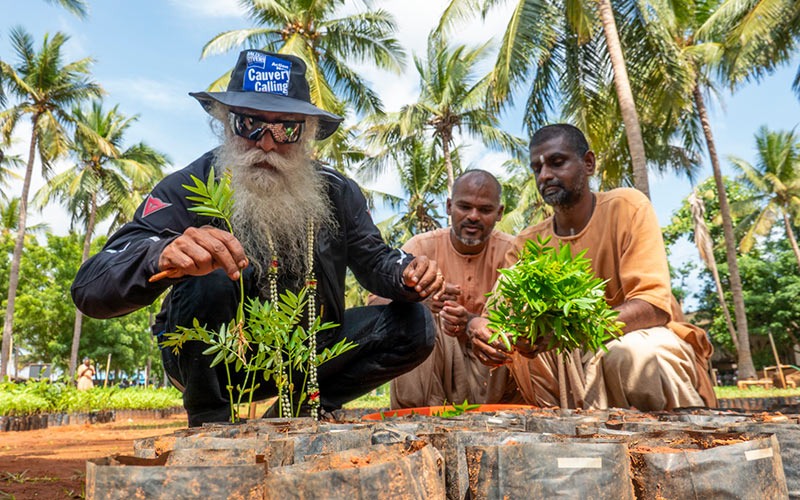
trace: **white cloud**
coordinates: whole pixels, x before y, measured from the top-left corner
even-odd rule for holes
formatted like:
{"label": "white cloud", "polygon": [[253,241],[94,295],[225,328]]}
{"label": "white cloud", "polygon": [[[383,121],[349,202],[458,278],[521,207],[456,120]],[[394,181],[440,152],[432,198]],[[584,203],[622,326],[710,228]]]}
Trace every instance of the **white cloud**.
{"label": "white cloud", "polygon": [[239,4],[238,0],[170,0],[173,5],[190,16],[215,18],[226,17],[240,17],[244,15],[246,11]]}

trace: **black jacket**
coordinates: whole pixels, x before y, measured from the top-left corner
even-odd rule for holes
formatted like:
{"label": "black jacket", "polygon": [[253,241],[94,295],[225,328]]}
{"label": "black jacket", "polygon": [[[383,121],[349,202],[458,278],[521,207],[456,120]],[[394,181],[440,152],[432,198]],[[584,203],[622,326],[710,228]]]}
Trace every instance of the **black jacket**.
{"label": "black jacket", "polygon": [[[187,229],[215,223],[212,218],[187,210],[192,205],[185,197],[192,194],[181,185],[194,185],[190,174],[202,180],[208,179],[215,151],[210,151],[183,169],[168,176],[157,185],[137,210],[133,220],[112,235],[103,250],[85,262],[78,271],[71,289],[74,302],[84,314],[97,318],[109,318],[124,315],[150,304],[169,287],[193,278],[164,279],[151,284],[147,279],[158,272],[158,260],[164,248]],[[326,182],[327,192],[338,227],[335,233],[325,227],[320,229],[315,239],[314,262],[319,301],[323,307],[323,320],[341,324],[344,313],[344,294],[346,267],[350,268],[359,282],[369,291],[387,298],[410,301],[422,300],[414,290],[403,285],[400,274],[414,257],[384,243],[367,210],[365,198],[356,183],[332,169],[319,167]],[[163,330],[163,321],[158,321],[154,328],[154,334]],[[163,314],[170,305],[167,298],[162,309]]]}

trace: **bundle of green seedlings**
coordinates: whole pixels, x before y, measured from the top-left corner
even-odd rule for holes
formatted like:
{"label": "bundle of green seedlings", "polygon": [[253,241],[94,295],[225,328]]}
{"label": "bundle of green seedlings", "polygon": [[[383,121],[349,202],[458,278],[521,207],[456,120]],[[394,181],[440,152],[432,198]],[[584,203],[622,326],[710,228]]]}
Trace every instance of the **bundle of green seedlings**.
{"label": "bundle of green seedlings", "polygon": [[[591,260],[585,257],[586,249],[573,257],[569,244],[560,244],[558,249],[548,245],[550,237],[543,239],[539,236],[536,240],[527,240],[519,256],[519,261],[512,267],[500,270],[497,287],[489,301],[489,325],[494,331],[491,342],[501,339],[509,351],[520,341],[527,342],[532,346],[543,340],[547,341],[546,349],[555,349],[561,359],[563,353],[578,349],[595,353],[600,349],[607,350],[604,343],[622,334],[620,327],[624,325],[616,321],[618,312],[610,308],[604,298],[605,281],[596,277],[591,268]],[[566,408],[566,390],[560,390],[561,406]],[[559,384],[564,381],[562,361],[559,365]]]}
{"label": "bundle of green seedlings", "polygon": [[[312,364],[317,367],[353,348],[355,344],[344,339],[319,353],[312,353],[308,339],[322,331],[337,327],[334,323],[321,321],[321,313],[307,329],[301,324],[309,293],[308,287],[303,287],[296,295],[288,290],[277,299],[262,302],[259,298],[250,298],[245,302],[242,272],[239,281],[240,298],[235,316],[227,325],[223,324],[218,330],[210,330],[195,318],[191,328],[179,326],[176,332],[168,333],[161,345],[172,348],[176,355],[186,341],[202,341],[210,346],[202,353],[214,356],[210,366],[225,365],[232,423],[236,421],[239,407],[245,397],[248,404],[252,405],[254,392],[265,382],[273,381],[277,388],[279,401],[288,398],[291,415],[283,415],[283,405],[279,404],[279,416],[299,416],[302,404],[310,397],[319,397],[319,394],[307,395],[307,385]],[[234,194],[228,170],[217,183],[213,167],[206,183],[191,175],[194,186],[182,185],[197,196],[186,196],[194,205],[187,210],[223,220],[229,232],[235,236],[230,220],[234,209]],[[238,373],[244,369],[243,381],[233,386],[231,369]]]}

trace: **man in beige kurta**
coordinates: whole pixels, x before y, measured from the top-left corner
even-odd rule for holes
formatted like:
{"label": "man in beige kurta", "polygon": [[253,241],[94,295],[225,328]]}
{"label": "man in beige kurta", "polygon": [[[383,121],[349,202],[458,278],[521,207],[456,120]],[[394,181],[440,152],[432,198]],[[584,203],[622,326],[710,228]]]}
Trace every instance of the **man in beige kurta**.
{"label": "man in beige kurta", "polygon": [[[639,191],[627,187],[593,194],[589,189],[588,178],[594,171],[595,158],[579,129],[566,125],[555,125],[539,130],[531,141],[531,164],[537,179],[537,185],[546,202],[554,207],[554,216],[523,231],[515,240],[513,249],[507,254],[506,266],[514,265],[519,251],[528,239],[551,237],[549,245],[569,244],[574,255],[586,249],[596,276],[606,280],[605,296],[608,305],[620,312],[619,320],[625,323],[622,337],[607,343],[608,351],[595,354],[581,352],[567,353],[565,374],[569,406],[586,408],[633,407],[643,410],[659,410],[685,406],[716,406],[716,401],[706,367],[713,348],[702,329],[686,323],[672,294],[666,254],[656,214],[649,200]],[[558,373],[555,353],[540,345],[520,347],[511,357],[514,375],[526,400],[534,405],[559,405]],[[507,362],[506,354],[481,341],[485,338],[484,320],[470,324],[470,334],[477,334],[477,355],[486,363]]]}
{"label": "man in beige kurta", "polygon": [[[520,396],[507,367],[492,368],[477,361],[465,334],[467,321],[471,315],[480,314],[483,310],[489,293],[498,276],[497,269],[504,267],[505,255],[512,248],[513,236],[494,230],[495,223],[501,219],[503,208],[500,199],[500,185],[492,175],[485,171],[471,170],[454,181],[451,198],[447,201],[447,213],[452,219],[451,227],[439,229],[414,236],[401,248],[405,251],[416,256],[424,255],[437,262],[448,284],[448,293],[442,300],[425,302],[436,316],[437,334],[434,350],[424,363],[390,382],[392,409],[455,403],[495,403],[520,401]],[[370,305],[384,300],[379,297],[370,296]]]}

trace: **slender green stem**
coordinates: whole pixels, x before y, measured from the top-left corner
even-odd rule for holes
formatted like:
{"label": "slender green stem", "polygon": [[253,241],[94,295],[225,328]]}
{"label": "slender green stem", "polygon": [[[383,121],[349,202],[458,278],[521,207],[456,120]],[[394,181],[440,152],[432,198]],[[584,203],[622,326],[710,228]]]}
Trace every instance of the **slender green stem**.
{"label": "slender green stem", "polygon": [[283,374],[283,362],[282,351],[279,347],[277,350],[278,356],[278,360],[277,369],[280,370],[280,383],[278,386],[278,395],[279,417],[283,419],[283,409],[282,398],[285,385],[285,382]]}
{"label": "slender green stem", "polygon": [[[250,405],[252,405],[253,401],[253,395],[255,388],[255,382],[257,378],[256,373],[254,373],[251,381],[251,385],[249,394],[248,403]],[[255,368],[253,371],[256,372]]]}
{"label": "slender green stem", "polygon": [[[306,370],[303,380],[303,385],[302,383],[300,394],[306,394],[310,401],[310,398],[306,393],[307,382],[308,378],[308,374],[310,370]],[[302,402],[298,405],[298,415],[299,417],[300,406]]]}
{"label": "slender green stem", "polygon": [[294,408],[294,389],[292,379],[293,370],[291,364],[291,356],[289,356],[288,383],[289,382],[288,386],[289,392],[289,406],[293,413],[295,417],[299,416],[299,408],[295,413]]}
{"label": "slender green stem", "polygon": [[231,409],[231,423],[235,423],[235,419],[233,399],[232,381],[229,366],[227,360],[227,355],[224,360],[225,369],[226,369],[227,380],[228,384],[227,385],[227,389],[229,393],[229,398]]}
{"label": "slender green stem", "polygon": [[[246,365],[245,376],[244,380],[241,387],[246,388],[251,371],[252,371],[248,365]],[[243,395],[241,389],[238,394],[237,403],[237,413],[240,406]],[[250,402],[252,402],[252,392],[250,395]],[[252,378],[255,379],[255,377]]]}

